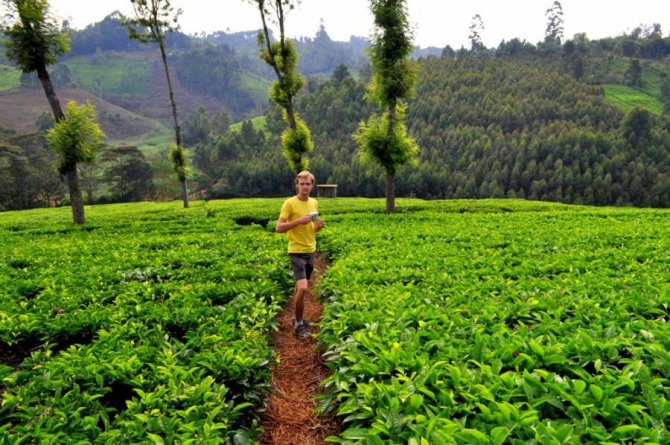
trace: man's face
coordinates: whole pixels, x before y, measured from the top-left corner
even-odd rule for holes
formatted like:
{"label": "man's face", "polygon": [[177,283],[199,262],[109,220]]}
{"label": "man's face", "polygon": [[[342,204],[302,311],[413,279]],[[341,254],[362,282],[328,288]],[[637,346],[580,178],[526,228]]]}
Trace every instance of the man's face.
{"label": "man's face", "polygon": [[298,190],[298,194],[302,196],[309,196],[310,193],[312,189],[312,183],[310,179],[311,178],[299,178],[298,181],[297,186]]}

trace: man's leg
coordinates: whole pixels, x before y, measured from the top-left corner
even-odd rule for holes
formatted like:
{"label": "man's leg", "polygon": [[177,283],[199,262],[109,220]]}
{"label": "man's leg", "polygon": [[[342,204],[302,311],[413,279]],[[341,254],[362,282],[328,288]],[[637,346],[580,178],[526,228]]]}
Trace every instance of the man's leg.
{"label": "man's leg", "polygon": [[303,320],[304,300],[307,295],[309,291],[308,280],[306,279],[299,279],[296,283],[294,294],[294,306],[295,320],[299,322],[299,321]]}

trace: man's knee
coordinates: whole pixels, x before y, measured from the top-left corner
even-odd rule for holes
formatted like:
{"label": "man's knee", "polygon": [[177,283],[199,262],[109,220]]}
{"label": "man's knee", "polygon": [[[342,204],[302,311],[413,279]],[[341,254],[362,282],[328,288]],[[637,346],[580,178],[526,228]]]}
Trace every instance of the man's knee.
{"label": "man's knee", "polygon": [[296,282],[296,287],[298,291],[305,292],[307,291],[309,287],[308,280],[306,279],[301,279],[297,281]]}

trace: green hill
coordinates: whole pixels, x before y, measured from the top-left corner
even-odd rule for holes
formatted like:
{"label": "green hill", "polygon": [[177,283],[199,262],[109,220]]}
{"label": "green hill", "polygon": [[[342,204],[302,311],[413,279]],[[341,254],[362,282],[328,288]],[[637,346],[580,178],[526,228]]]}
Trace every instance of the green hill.
{"label": "green hill", "polygon": [[[652,113],[641,114],[642,124],[633,124],[622,109],[610,105],[604,87],[577,81],[554,63],[548,64],[536,57],[444,57],[420,60],[416,96],[409,102],[407,119],[410,132],[422,148],[418,165],[403,168],[396,177],[399,196],[414,196],[426,198],[517,197],[575,203],[613,205],[670,206],[670,138],[661,118]],[[357,147],[351,137],[360,121],[376,110],[364,99],[365,85],[346,75],[329,79],[299,98],[296,107],[310,126],[317,150],[311,155],[312,167],[319,181],[338,184],[338,194],[345,196],[384,196],[383,172],[376,166],[362,165],[356,154]],[[284,171],[272,167],[274,162],[281,162],[276,138],[283,125],[277,112],[268,114],[267,127],[272,137],[267,137],[258,157],[274,161],[257,163],[245,157],[242,150],[221,162],[217,158],[222,151],[213,151],[203,164],[225,187],[211,190],[215,196],[243,195],[246,189],[235,184],[255,184],[264,196],[290,192],[290,182]],[[228,153],[240,145],[231,142]],[[277,184],[286,184],[286,188],[279,190]]]}
{"label": "green hill", "polygon": [[[64,104],[71,100],[80,103],[91,103],[96,107],[98,120],[109,141],[113,142],[130,138],[140,138],[148,136],[157,130],[161,125],[156,121],[136,114],[102,99],[85,91],[76,89],[58,89],[59,100]],[[51,112],[43,90],[39,89],[29,89],[27,90],[15,90],[0,94],[0,121],[4,127],[14,129],[20,134],[31,133],[37,131],[36,123],[41,114]]]}
{"label": "green hill", "polygon": [[[419,76],[415,97],[409,103],[408,126],[422,149],[418,165],[404,168],[397,177],[398,195],[428,198],[516,197],[588,204],[663,206],[670,204],[667,118],[662,109],[667,108],[670,72],[668,39],[625,35],[610,39],[532,45],[513,40],[475,54],[445,48],[443,57],[427,56],[418,60]],[[268,107],[267,91],[274,75],[259,61],[251,33],[191,37],[177,33],[171,42],[170,62],[182,132],[193,159],[193,187],[214,197],[283,195],[291,192],[291,173],[281,155],[279,137],[284,125],[276,109]],[[73,53],[51,68],[58,92],[97,98],[102,123],[111,144],[139,146],[160,176],[160,196],[172,196],[169,165],[165,158],[172,120],[163,70],[156,51],[130,42],[112,15],[99,24],[73,34]],[[333,42],[322,29],[314,39],[301,39],[299,46],[312,74],[297,98],[296,109],[308,123],[316,141],[311,166],[321,182],[337,183],[339,195],[378,197],[384,193],[383,175],[378,167],[360,164],[351,135],[376,108],[364,100],[369,73],[342,66],[324,75],[323,67],[330,67],[337,58],[362,54],[366,41]],[[25,89],[4,91],[1,96],[0,127],[5,132],[34,132],[44,107],[35,79],[18,77]],[[17,71],[0,69],[0,85],[17,85]],[[241,122],[251,119],[264,125],[245,128]],[[104,200],[102,192],[91,195]]]}

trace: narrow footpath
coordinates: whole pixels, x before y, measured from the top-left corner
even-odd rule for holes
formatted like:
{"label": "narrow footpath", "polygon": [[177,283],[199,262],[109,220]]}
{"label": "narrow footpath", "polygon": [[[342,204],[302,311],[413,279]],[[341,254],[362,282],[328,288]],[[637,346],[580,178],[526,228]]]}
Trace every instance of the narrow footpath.
{"label": "narrow footpath", "polygon": [[[322,416],[315,412],[318,403],[313,399],[320,390],[319,383],[330,374],[321,359],[321,355],[316,338],[312,334],[309,339],[300,340],[294,334],[292,324],[294,310],[292,300],[278,316],[279,330],[273,334],[273,343],[280,361],[272,370],[272,385],[265,415],[262,424],[265,432],[261,439],[262,445],[321,445],[325,443],[325,438],[331,435],[337,435],[340,430],[334,416]],[[318,300],[313,291],[305,301],[304,317],[312,323],[310,334],[318,333],[323,306]],[[315,256],[315,273],[309,285],[313,290],[328,265],[318,252]]]}

